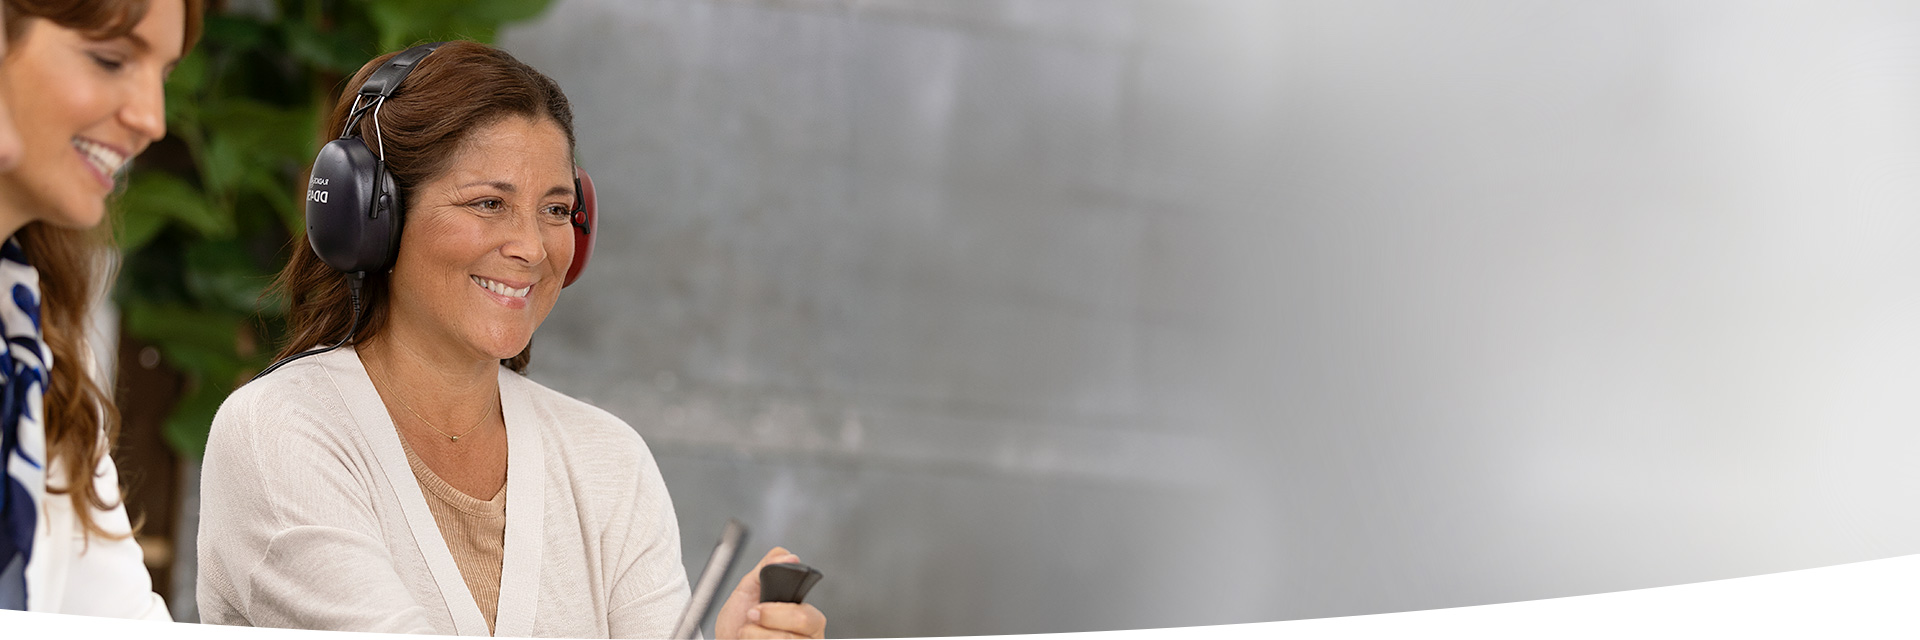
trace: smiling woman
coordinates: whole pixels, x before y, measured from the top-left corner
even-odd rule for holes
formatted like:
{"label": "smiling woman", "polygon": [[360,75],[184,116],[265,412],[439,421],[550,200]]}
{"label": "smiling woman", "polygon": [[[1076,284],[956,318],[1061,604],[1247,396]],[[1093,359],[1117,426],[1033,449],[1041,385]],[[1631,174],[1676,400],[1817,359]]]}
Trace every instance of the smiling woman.
{"label": "smiling woman", "polygon": [[0,63],[0,99],[10,108],[9,121],[20,132],[18,165],[0,175],[0,282],[0,330],[8,344],[1,350],[0,455],[4,455],[6,476],[0,504],[0,608],[165,619],[168,614],[151,586],[119,496],[118,477],[108,452],[118,427],[112,400],[90,376],[91,357],[83,337],[88,310],[109,245],[99,227],[119,168],[165,133],[162,81],[197,36],[202,12],[199,0],[117,0],[78,1],[4,0],[6,55]]}
{"label": "smiling woman", "polygon": [[[576,180],[572,110],[555,82],[502,51],[470,41],[423,46],[373,60],[358,73],[324,130],[331,138],[308,184],[338,201],[346,183],[376,183],[379,177],[326,168],[378,153],[396,191],[345,205],[354,225],[383,210],[399,231],[398,247],[389,255],[385,230],[369,243],[299,240],[278,284],[289,300],[289,342],[281,351],[283,367],[239,389],[223,403],[212,425],[202,469],[198,609],[209,623],[342,630],[514,636],[667,637],[689,598],[673,506],[648,447],[632,427],[606,412],[524,378],[533,334],[552,309],[573,267],[585,186]],[[758,575],[752,571],[718,615],[718,638],[821,637],[826,619],[812,604],[759,603]],[[333,238],[334,203],[310,194],[308,227],[313,238]],[[761,563],[798,561],[777,547]]]}

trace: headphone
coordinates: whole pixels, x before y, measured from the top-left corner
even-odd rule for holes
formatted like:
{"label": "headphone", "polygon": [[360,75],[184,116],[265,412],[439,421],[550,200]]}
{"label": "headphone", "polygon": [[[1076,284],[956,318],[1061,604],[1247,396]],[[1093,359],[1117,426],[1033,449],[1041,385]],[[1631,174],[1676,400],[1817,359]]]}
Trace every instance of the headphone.
{"label": "headphone", "polygon": [[[371,74],[358,91],[340,136],[322,147],[313,164],[305,202],[308,238],[313,251],[326,263],[342,273],[371,273],[390,269],[397,255],[406,209],[391,174],[386,168],[378,118],[380,109],[422,60],[445,42],[418,45],[393,56]],[[597,204],[590,176],[576,166],[573,219],[575,251],[562,285],[569,286],[580,277],[592,253],[597,222]],[[370,109],[375,133],[372,150],[355,128]]]}
{"label": "headphone", "polygon": [[[422,60],[446,42],[418,45],[396,54],[368,76],[357,92],[340,136],[324,145],[314,161],[306,191],[305,213],[309,244],[321,261],[348,275],[355,312],[348,334],[337,344],[300,353],[275,362],[253,377],[258,379],[292,360],[332,350],[348,343],[360,327],[362,305],[358,296],[366,274],[389,270],[395,262],[405,218],[405,208],[391,173],[386,168],[378,117],[380,109]],[[591,175],[575,166],[574,201],[570,224],[573,228],[574,253],[561,287],[573,285],[583,272],[593,252],[597,222],[597,199]],[[375,134],[372,150],[355,128],[370,110]]]}

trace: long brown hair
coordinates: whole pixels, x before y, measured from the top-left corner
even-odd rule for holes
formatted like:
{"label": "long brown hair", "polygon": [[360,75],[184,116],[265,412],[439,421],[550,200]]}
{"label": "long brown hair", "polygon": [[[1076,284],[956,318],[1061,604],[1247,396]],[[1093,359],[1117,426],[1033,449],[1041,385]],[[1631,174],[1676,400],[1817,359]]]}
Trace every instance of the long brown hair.
{"label": "long brown hair", "polygon": [[[472,131],[510,116],[552,119],[566,134],[570,155],[575,143],[571,107],[556,82],[503,51],[474,41],[447,42],[420,61],[378,114],[387,170],[393,175],[403,208],[412,200],[412,190],[443,172],[459,146]],[[354,314],[346,276],[321,261],[303,234],[292,241],[292,256],[274,283],[272,293],[283,295],[289,304],[287,338],[277,357],[283,358],[346,338]],[[388,273],[367,273],[361,293],[363,325],[350,344],[363,344],[379,336],[387,320]],[[345,127],[354,96],[370,74],[398,52],[375,57],[352,77],[321,130],[322,142],[333,139]],[[531,343],[518,354],[501,362],[516,372],[525,373],[531,356]],[[357,124],[361,138],[371,145],[376,140],[372,113]]]}
{"label": "long brown hair", "polygon": [[[69,494],[79,521],[88,533],[116,539],[124,535],[106,531],[93,520],[92,510],[115,508],[96,489],[93,475],[119,433],[119,416],[112,399],[88,373],[89,353],[84,336],[97,286],[108,280],[109,264],[104,258],[114,249],[107,224],[90,229],[67,229],[34,220],[15,233],[28,260],[39,272],[43,338],[53,360],[43,401],[48,458],[65,460],[64,485],[47,484],[48,494]],[[130,34],[146,14],[149,0],[3,0],[7,37],[14,42],[24,33],[29,19],[42,19],[97,40],[115,38]],[[186,0],[183,52],[192,47],[199,36],[204,8],[202,0]]]}

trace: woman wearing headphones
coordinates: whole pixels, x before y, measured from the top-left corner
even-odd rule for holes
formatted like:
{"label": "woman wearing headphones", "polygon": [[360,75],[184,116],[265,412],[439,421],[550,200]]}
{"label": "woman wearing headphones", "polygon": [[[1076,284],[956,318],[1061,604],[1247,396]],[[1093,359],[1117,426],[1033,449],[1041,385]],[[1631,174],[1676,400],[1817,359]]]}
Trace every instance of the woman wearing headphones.
{"label": "woman wearing headphones", "polygon": [[165,620],[168,612],[152,587],[120,499],[117,474],[107,454],[118,425],[111,399],[91,378],[92,355],[84,343],[86,321],[109,245],[99,228],[117,169],[165,133],[162,81],[197,35],[201,11],[199,0],[4,0],[6,54],[0,62],[0,94],[21,137],[18,165],[0,176],[0,292],[0,329],[7,342],[0,357],[0,451],[5,461],[5,489],[0,506],[0,608]]}
{"label": "woman wearing headphones", "polygon": [[[667,637],[689,597],[672,503],[647,447],[633,429],[615,416],[525,379],[531,336],[552,308],[576,261],[574,134],[569,103],[552,80],[495,48],[453,41],[381,57],[359,70],[324,129],[343,136],[323,149],[308,192],[310,240],[299,240],[278,284],[290,301],[288,357],[308,353],[233,393],[215,417],[203,465],[198,598],[204,622],[259,626],[500,636]],[[824,637],[825,618],[813,605],[758,602],[757,570],[737,588],[715,624],[719,638]],[[316,214],[345,201],[348,225],[399,225],[397,250],[358,231],[339,236]],[[335,171],[338,154],[360,154],[356,172]],[[397,192],[380,195],[378,184],[378,156]],[[776,548],[760,564],[798,560]]]}

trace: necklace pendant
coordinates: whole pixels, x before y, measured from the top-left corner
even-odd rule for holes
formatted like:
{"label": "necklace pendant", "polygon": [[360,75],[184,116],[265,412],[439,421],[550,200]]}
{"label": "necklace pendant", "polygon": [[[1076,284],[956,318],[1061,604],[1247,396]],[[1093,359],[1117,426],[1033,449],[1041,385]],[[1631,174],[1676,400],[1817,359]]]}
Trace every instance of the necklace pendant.
{"label": "necklace pendant", "polygon": [[451,441],[457,443],[458,439],[459,441],[459,436],[450,436]]}

